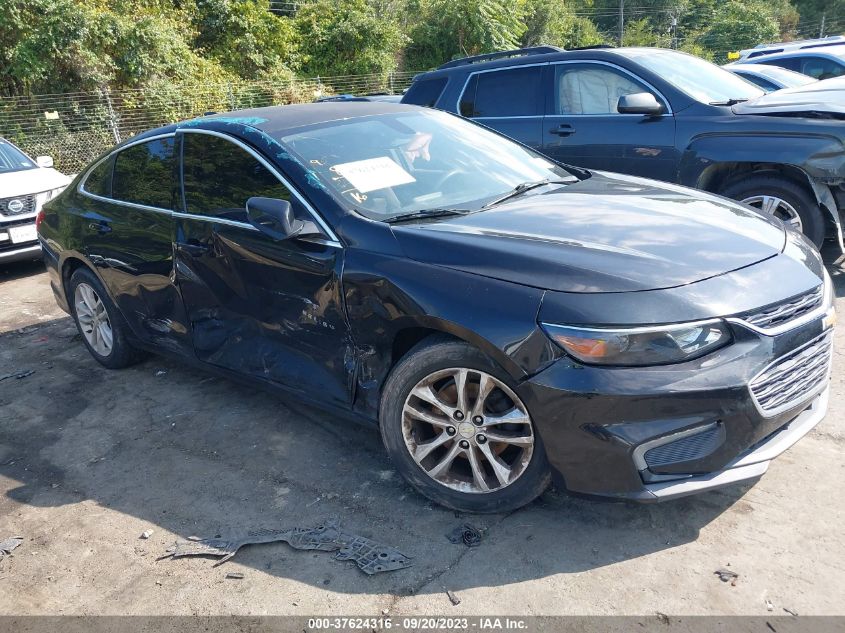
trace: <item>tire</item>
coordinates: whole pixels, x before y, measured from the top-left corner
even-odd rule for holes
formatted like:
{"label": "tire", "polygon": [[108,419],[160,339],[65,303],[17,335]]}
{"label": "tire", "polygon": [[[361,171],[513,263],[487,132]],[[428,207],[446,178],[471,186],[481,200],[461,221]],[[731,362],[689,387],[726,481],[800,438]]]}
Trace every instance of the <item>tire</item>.
{"label": "tire", "polygon": [[[543,444],[526,408],[515,392],[513,383],[504,371],[478,350],[465,342],[437,337],[425,340],[412,349],[394,368],[384,386],[380,409],[380,426],[383,442],[398,471],[420,493],[439,504],[455,510],[473,513],[509,512],[531,502],[547,488],[550,482],[550,472]],[[437,406],[410,393],[422,383],[429,386],[439,394]],[[455,456],[438,480],[433,475],[450,456]],[[463,404],[457,398],[458,380],[466,386]],[[425,455],[418,463],[410,451]],[[483,389],[487,394],[479,404],[478,393]],[[415,410],[414,416],[407,413],[406,404]],[[430,452],[427,442],[438,443]],[[467,409],[463,415],[453,412],[462,408]],[[494,436],[507,441],[492,441]],[[424,418],[416,417],[422,411]]]}
{"label": "tire", "polygon": [[[68,300],[75,323],[82,339],[94,359],[107,368],[116,369],[127,367],[136,363],[143,359],[145,354],[134,348],[127,342],[128,326],[101,283],[93,272],[84,267],[76,270],[72,275],[68,285]],[[111,332],[110,345],[103,328],[97,324],[105,324]]]}
{"label": "tire", "polygon": [[[750,204],[756,208],[764,210],[765,200],[777,199],[784,202],[794,210],[800,220],[800,227],[793,222],[793,227],[800,228],[818,249],[822,245],[826,231],[825,218],[816,200],[801,186],[789,180],[777,176],[765,175],[757,175],[731,183],[721,191],[721,195]],[[779,206],[775,215],[789,224],[788,218],[794,213],[783,206]]]}

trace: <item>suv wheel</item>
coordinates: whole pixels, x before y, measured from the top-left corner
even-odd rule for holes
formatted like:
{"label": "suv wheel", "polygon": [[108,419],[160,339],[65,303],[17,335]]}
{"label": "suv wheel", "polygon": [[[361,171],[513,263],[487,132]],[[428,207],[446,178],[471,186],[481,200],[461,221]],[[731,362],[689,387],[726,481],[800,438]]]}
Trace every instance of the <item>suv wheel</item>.
{"label": "suv wheel", "polygon": [[543,446],[527,408],[512,388],[505,373],[476,349],[461,341],[433,340],[419,344],[395,367],[384,387],[380,414],[381,432],[385,447],[400,473],[421,493],[440,504],[457,510],[471,512],[505,512],[518,508],[539,496],[549,484],[550,474]]}
{"label": "suv wheel", "polygon": [[822,212],[814,198],[803,188],[793,182],[774,176],[757,175],[734,183],[725,188],[721,194],[740,201],[774,216],[796,229],[803,232],[817,247],[821,246],[825,236],[825,222]]}
{"label": "suv wheel", "polygon": [[73,317],[85,344],[92,356],[104,366],[114,369],[126,367],[140,361],[144,354],[130,346],[127,340],[128,327],[97,277],[88,268],[80,268],[72,274],[69,284],[68,293]]}

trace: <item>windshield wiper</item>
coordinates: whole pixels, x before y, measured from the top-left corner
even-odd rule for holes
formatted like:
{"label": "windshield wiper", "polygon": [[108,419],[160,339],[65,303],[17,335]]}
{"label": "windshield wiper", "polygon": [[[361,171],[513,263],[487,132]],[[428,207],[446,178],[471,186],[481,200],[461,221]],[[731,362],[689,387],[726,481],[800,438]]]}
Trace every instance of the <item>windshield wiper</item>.
{"label": "windshield wiper", "polygon": [[748,98],[732,98],[722,101],[715,101],[709,102],[709,105],[718,106],[730,106],[745,102],[749,100]]}
{"label": "windshield wiper", "polygon": [[551,184],[572,184],[573,181],[544,179],[543,180],[520,183],[509,192],[487,203],[481,207],[482,210],[489,208],[509,199],[520,195],[523,193],[532,189]]}
{"label": "windshield wiper", "polygon": [[383,221],[391,224],[418,219],[437,217],[443,217],[457,215],[462,215],[472,212],[468,209],[440,208],[433,208],[431,209],[425,209],[389,218]]}

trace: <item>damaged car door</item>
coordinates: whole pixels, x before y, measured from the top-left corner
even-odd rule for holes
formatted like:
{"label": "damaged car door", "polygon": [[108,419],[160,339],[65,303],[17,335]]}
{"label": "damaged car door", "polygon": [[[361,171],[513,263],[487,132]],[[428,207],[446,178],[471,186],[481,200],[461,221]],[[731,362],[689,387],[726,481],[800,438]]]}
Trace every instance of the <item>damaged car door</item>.
{"label": "damaged car door", "polygon": [[[340,244],[317,228],[306,202],[259,153],[240,141],[212,131],[187,130],[176,135],[181,143],[181,169],[184,212],[176,213],[176,274],[188,314],[197,358],[214,365],[276,383],[298,392],[317,393],[332,404],[350,404],[350,377],[345,366],[348,331],[343,310],[340,281],[343,253]],[[282,201],[300,228],[297,233],[283,236],[249,220],[246,201],[253,197]]]}

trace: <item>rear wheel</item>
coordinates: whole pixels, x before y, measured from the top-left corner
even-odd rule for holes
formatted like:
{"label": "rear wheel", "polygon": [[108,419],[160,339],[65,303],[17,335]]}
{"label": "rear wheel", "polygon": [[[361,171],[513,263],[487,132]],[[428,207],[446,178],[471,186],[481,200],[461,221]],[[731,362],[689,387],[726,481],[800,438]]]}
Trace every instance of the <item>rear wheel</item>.
{"label": "rear wheel", "polygon": [[143,354],[132,347],[127,341],[128,327],[97,277],[88,268],[78,268],[71,277],[68,289],[72,314],[85,344],[92,356],[103,365],[113,369],[126,367],[137,362],[143,358]]}
{"label": "rear wheel", "polygon": [[476,349],[461,341],[435,341],[418,345],[397,365],[385,385],[380,418],[383,441],[398,470],[422,494],[447,507],[468,512],[503,512],[517,508],[533,500],[548,487],[550,477],[544,449],[527,408],[512,388],[506,374]]}
{"label": "rear wheel", "polygon": [[738,200],[776,217],[792,227],[804,233],[817,247],[821,246],[825,236],[825,222],[821,209],[815,200],[805,189],[793,182],[776,176],[757,175],[735,182],[724,189],[722,195]]}

